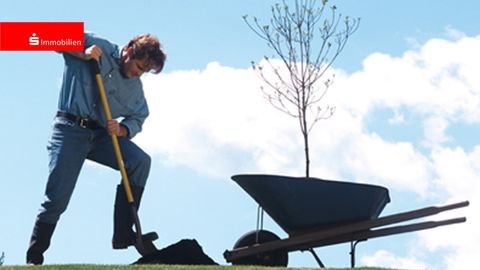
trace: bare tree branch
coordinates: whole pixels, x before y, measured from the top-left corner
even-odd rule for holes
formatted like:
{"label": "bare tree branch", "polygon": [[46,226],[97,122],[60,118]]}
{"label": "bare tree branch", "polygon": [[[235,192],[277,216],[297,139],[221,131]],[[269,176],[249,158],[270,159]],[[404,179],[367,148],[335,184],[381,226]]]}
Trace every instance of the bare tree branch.
{"label": "bare tree branch", "polygon": [[305,146],[306,176],[309,177],[309,134],[318,121],[330,118],[333,114],[336,108],[329,106],[322,108],[319,104],[324,98],[335,77],[324,80],[323,84],[319,81],[324,78],[334,62],[343,50],[351,35],[358,30],[360,19],[356,18],[344,17],[338,12],[336,5],[328,6],[328,0],[290,0],[294,2],[290,6],[286,0],[271,6],[271,17],[268,25],[262,25],[256,17],[250,20],[247,15],[243,16],[244,21],[253,32],[267,43],[279,60],[282,66],[278,66],[276,61],[264,56],[266,65],[252,63],[254,69],[266,84],[267,88],[262,87],[262,92],[271,105],[275,108],[290,116],[298,119]]}

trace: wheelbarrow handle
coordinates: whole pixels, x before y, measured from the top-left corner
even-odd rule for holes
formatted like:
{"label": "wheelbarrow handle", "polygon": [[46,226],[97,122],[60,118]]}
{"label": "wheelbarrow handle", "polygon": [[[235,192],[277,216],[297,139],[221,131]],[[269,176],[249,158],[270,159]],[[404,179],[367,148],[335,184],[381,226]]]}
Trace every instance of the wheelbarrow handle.
{"label": "wheelbarrow handle", "polygon": [[[124,164],[123,159],[117,137],[115,134],[110,134],[113,145],[116,158],[121,174],[122,178],[122,182],[126,192],[127,200],[130,204],[134,204],[134,199]],[[94,73],[98,88],[106,119],[108,121],[112,120],[112,117],[102,78],[99,66],[96,60],[92,59],[90,62],[91,67]]]}

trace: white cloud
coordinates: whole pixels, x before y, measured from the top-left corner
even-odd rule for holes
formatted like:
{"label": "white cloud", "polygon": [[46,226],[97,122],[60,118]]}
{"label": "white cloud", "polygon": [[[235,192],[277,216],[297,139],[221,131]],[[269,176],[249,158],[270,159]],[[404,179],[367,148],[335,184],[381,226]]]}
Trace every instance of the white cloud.
{"label": "white cloud", "polygon": [[388,120],[389,124],[393,125],[397,125],[405,123],[404,115],[403,114],[398,112],[399,111],[395,111],[395,115],[389,119]]}
{"label": "white cloud", "polygon": [[438,116],[428,118],[424,122],[424,136],[425,138],[423,144],[427,147],[431,148],[432,147],[437,147],[451,140],[445,133],[446,130],[449,124],[446,119]]}
{"label": "white cloud", "polygon": [[449,25],[445,28],[446,36],[449,38],[455,40],[459,40],[467,37],[466,34],[457,29],[450,25]]}
{"label": "white cloud", "polygon": [[288,153],[295,152],[298,147],[296,138],[292,140],[296,122],[285,118],[282,114],[267,105],[260,93],[258,79],[251,69],[235,69],[222,66],[217,63],[210,63],[203,71],[181,71],[155,77],[151,76],[144,79],[144,83],[151,114],[145,126],[146,131],[139,135],[138,142],[155,153],[163,154],[172,164],[183,164],[202,172],[214,175],[223,175],[244,170],[263,170],[282,171],[283,166],[292,166]]}
{"label": "white cloud", "polygon": [[[480,196],[478,180],[480,176],[480,145],[468,154],[460,145],[453,147],[447,143],[458,142],[447,133],[450,125],[457,122],[480,123],[480,113],[480,56],[477,52],[480,45],[480,38],[465,37],[454,41],[432,39],[415,50],[405,52],[400,58],[375,52],[364,60],[362,70],[349,75],[337,69],[335,82],[327,95],[328,103],[336,106],[336,112],[331,119],[319,122],[311,135],[312,176],[343,179],[347,175],[363,181],[382,184],[396,191],[404,191],[435,199],[439,204],[467,199],[473,204],[464,212],[468,219],[467,223],[419,233],[423,249],[430,250],[447,247],[454,249],[444,260],[453,270],[455,265],[473,265],[475,245],[480,240],[475,228],[479,227],[480,221],[475,215],[479,209],[474,203]],[[166,162],[188,166],[200,172],[224,178],[236,173],[257,172],[302,175],[303,171],[303,147],[296,120],[272,108],[262,96],[259,80],[251,69],[235,69],[211,62],[202,70],[180,71],[143,78],[151,113],[144,131],[136,140],[153,154],[161,155]],[[422,126],[417,127],[424,133],[420,141],[396,141],[367,128],[369,115],[379,108],[386,108],[395,112],[407,112],[418,117]],[[413,256],[410,260],[397,258],[391,254],[377,253],[371,259],[386,258],[385,264],[394,263],[410,268],[425,265]],[[389,124],[401,128],[405,121],[403,114],[396,114]]]}
{"label": "white cloud", "polygon": [[411,143],[403,142],[399,142],[393,143],[385,141],[376,134],[363,134],[355,138],[354,145],[350,149],[348,157],[345,157],[345,165],[356,175],[371,182],[375,182],[383,184],[391,188],[404,189],[417,192],[423,196],[428,189],[428,180],[431,175],[428,159],[414,149]]}
{"label": "white cloud", "polygon": [[467,153],[459,147],[452,149],[447,148],[435,150],[432,155],[436,172],[439,174],[436,183],[447,195],[449,202],[457,202],[465,200],[470,200],[470,206],[464,209],[445,213],[438,216],[437,219],[446,219],[459,217],[463,216],[467,217],[467,222],[459,225],[448,226],[432,230],[425,231],[420,233],[420,237],[423,243],[431,252],[443,248],[449,248],[453,251],[446,261],[448,269],[471,269],[473,265],[477,265],[478,244],[480,241],[480,232],[478,228],[480,224],[480,208],[479,204],[480,192],[480,182],[478,181],[480,174],[480,146],[476,146],[472,152]]}
{"label": "white cloud", "polygon": [[361,258],[361,264],[367,266],[380,266],[395,269],[427,269],[427,266],[423,263],[410,256],[406,258],[399,257],[387,251],[383,250],[380,250],[371,256],[366,256]]}

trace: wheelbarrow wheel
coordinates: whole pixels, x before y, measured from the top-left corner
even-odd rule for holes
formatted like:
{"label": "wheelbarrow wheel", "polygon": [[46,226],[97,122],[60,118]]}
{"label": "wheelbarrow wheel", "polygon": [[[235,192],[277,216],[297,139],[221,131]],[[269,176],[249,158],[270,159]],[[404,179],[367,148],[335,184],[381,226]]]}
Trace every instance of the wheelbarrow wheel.
{"label": "wheelbarrow wheel", "polygon": [[[280,250],[270,252],[257,254],[232,261],[232,265],[250,265],[273,266],[281,266],[285,267],[288,263],[288,252]],[[242,247],[247,247],[255,244],[259,244],[277,240],[281,240],[278,236],[271,232],[266,230],[253,230],[243,235],[234,245],[234,249]]]}

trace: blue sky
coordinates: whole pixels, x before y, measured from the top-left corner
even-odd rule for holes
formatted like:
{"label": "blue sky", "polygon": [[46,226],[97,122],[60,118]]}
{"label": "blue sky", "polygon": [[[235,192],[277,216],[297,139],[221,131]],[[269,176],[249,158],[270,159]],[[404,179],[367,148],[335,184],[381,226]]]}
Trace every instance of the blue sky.
{"label": "blue sky", "polygon": [[[327,95],[327,101],[338,109],[333,117],[318,124],[312,135],[312,176],[380,184],[389,188],[392,200],[382,215],[438,204],[470,199],[471,205],[453,216],[467,216],[468,223],[428,231],[375,239],[359,245],[357,252],[358,264],[413,269],[467,269],[473,267],[480,240],[478,210],[480,163],[479,129],[480,83],[477,76],[480,65],[480,24],[477,18],[480,4],[475,1],[420,1],[340,0],[334,2],[343,14],[361,18],[361,24],[332,69],[337,79]],[[249,14],[266,21],[273,1],[261,0],[224,1],[216,0],[194,1],[85,1],[73,4],[63,1],[34,1],[18,0],[0,2],[0,21],[84,21],[86,28],[121,45],[138,33],[149,32],[158,36],[164,44],[169,58],[164,72],[157,76],[145,75],[143,81],[151,112],[143,132],[134,140],[153,156],[154,162],[140,213],[143,229],[157,231],[161,238],[155,242],[159,249],[185,238],[196,238],[213,259],[224,265],[223,251],[230,248],[241,235],[255,227],[256,205],[251,198],[230,180],[230,175],[250,172],[301,175],[303,171],[302,147],[295,121],[275,110],[262,97],[258,79],[250,69],[250,62],[272,54],[264,43],[251,32],[242,20],[242,15]],[[63,65],[60,54],[45,52],[0,52],[0,112],[2,116],[0,166],[2,177],[0,188],[0,250],[5,252],[7,264],[22,264],[36,212],[42,199],[47,173],[46,144],[55,112]],[[75,263],[128,264],[139,258],[135,250],[115,251],[110,248],[114,187],[119,179],[119,173],[88,162],[83,169],[67,212],[63,215],[46,256],[46,263]],[[319,255],[328,266],[349,266],[348,243],[318,249]],[[315,266],[315,262],[309,254],[290,253],[290,266]],[[285,238],[285,233],[269,219],[265,227]]]}

